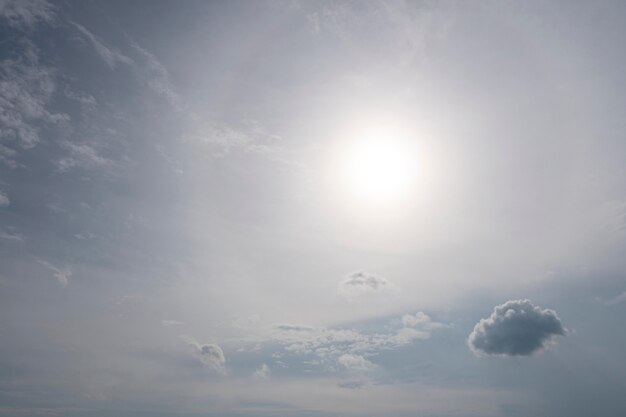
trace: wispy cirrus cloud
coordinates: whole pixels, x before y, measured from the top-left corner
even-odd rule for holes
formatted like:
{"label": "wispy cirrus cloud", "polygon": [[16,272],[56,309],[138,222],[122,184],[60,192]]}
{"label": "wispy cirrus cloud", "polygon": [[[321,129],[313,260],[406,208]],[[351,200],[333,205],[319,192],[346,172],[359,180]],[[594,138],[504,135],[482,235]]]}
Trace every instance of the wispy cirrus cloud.
{"label": "wispy cirrus cloud", "polygon": [[626,302],[626,291],[606,301],[605,302],[606,305],[614,305],[619,304],[623,302]]}
{"label": "wispy cirrus cloud", "polygon": [[41,22],[52,23],[57,17],[57,13],[55,5],[46,0],[4,0],[0,2],[0,17],[11,27],[15,29],[23,29],[30,30]]}
{"label": "wispy cirrus cloud", "polygon": [[9,166],[14,168],[18,165],[15,159],[19,149],[30,149],[36,146],[41,140],[41,130],[70,120],[69,115],[53,111],[50,105],[57,88],[56,71],[51,67],[41,64],[39,58],[39,50],[30,41],[24,40],[22,44],[22,50],[18,55],[4,60],[0,66],[0,160]]}
{"label": "wispy cirrus cloud", "polygon": [[71,21],[69,22],[87,39],[95,51],[100,57],[111,69],[115,69],[118,64],[123,64],[133,66],[134,62],[131,58],[125,55],[115,48],[106,44],[106,43],[83,26],[75,22]]}
{"label": "wispy cirrus cloud", "polygon": [[63,141],[62,146],[68,151],[69,155],[63,157],[55,162],[57,170],[61,172],[65,172],[75,168],[91,169],[115,165],[113,161],[102,156],[96,149],[93,144],[83,143],[76,143],[68,141]]}
{"label": "wispy cirrus cloud", "polygon": [[173,108],[177,110],[182,110],[182,99],[171,82],[169,73],[163,64],[150,52],[134,42],[130,46],[136,51],[139,58],[134,65],[140,73],[140,76],[145,82],[150,89],[170,103]]}
{"label": "wispy cirrus cloud", "polygon": [[38,260],[38,264],[39,263],[44,266],[53,271],[53,275],[58,281],[61,286],[66,287],[69,283],[69,279],[72,275],[72,271],[67,267],[62,269],[57,267],[46,261]]}
{"label": "wispy cirrus cloud", "polygon": [[[10,241],[21,243],[25,242],[25,238],[23,234],[17,233],[10,229],[6,230],[7,229],[0,229],[0,239],[4,239]],[[1,201],[1,196],[0,199]]]}

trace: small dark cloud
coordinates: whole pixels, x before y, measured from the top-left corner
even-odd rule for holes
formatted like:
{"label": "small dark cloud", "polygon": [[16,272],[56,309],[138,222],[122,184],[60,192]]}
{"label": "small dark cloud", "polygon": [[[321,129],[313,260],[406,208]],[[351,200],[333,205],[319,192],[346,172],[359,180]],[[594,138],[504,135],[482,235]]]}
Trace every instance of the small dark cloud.
{"label": "small dark cloud", "polygon": [[529,300],[512,300],[495,307],[493,312],[488,318],[479,320],[468,339],[468,344],[471,350],[476,354],[515,356],[527,356],[544,349],[554,336],[564,335],[566,331],[555,311],[548,309],[543,309],[535,305]]}
{"label": "small dark cloud", "polygon": [[278,324],[274,326],[275,329],[281,331],[288,331],[305,332],[309,332],[314,330],[314,327],[306,325],[292,324]]}
{"label": "small dark cloud", "polygon": [[187,335],[180,335],[181,339],[191,347],[196,358],[206,366],[211,369],[219,373],[226,374],[225,365],[226,360],[222,348],[216,344],[199,344],[194,338]]}
{"label": "small dark cloud", "polygon": [[348,275],[339,283],[338,290],[339,294],[349,297],[357,296],[363,294],[377,292],[383,290],[391,289],[392,287],[391,283],[385,278],[374,274],[363,271],[357,271]]}

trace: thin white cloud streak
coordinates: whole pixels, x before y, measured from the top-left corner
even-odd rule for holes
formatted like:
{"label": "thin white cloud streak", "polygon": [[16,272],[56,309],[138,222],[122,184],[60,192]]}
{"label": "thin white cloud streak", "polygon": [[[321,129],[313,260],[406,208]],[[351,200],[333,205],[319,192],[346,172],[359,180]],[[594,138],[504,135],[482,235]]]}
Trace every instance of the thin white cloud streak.
{"label": "thin white cloud streak", "polygon": [[165,327],[184,326],[185,324],[184,322],[177,320],[173,320],[165,319],[161,321],[161,324]]}
{"label": "thin white cloud streak", "polygon": [[157,60],[155,56],[144,48],[133,42],[131,46],[139,55],[142,59],[134,66],[138,67],[142,77],[150,89],[167,100],[174,109],[178,110],[182,110],[182,102],[181,98],[170,81],[169,73],[165,67]]}
{"label": "thin white cloud streak", "polygon": [[0,229],[0,239],[4,239],[10,241],[21,243],[25,243],[25,239],[24,235],[10,231],[8,231]]}
{"label": "thin white cloud streak", "polygon": [[42,260],[38,260],[38,264],[39,263],[44,266],[53,271],[53,276],[57,279],[59,283],[62,287],[66,287],[69,283],[69,279],[72,275],[71,269],[67,268],[61,269],[56,267],[50,263]]}
{"label": "thin white cloud streak", "polygon": [[75,22],[71,21],[70,22],[91,44],[96,52],[101,58],[111,69],[115,69],[119,63],[121,63],[130,66],[134,66],[134,61],[114,48],[108,46],[101,40],[83,26]]}
{"label": "thin white cloud streak", "polygon": [[614,305],[619,304],[623,302],[626,302],[626,291],[619,295],[605,302],[606,305]]}

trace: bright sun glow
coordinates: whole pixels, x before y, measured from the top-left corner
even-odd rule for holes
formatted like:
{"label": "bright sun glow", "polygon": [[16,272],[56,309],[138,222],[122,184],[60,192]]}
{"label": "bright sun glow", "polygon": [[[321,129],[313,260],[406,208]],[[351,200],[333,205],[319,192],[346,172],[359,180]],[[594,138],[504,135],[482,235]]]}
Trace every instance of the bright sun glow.
{"label": "bright sun glow", "polygon": [[396,129],[386,126],[371,128],[356,133],[351,144],[346,151],[344,166],[344,178],[350,191],[358,197],[377,204],[387,204],[397,200],[411,193],[417,175],[417,163],[415,149],[403,134]]}

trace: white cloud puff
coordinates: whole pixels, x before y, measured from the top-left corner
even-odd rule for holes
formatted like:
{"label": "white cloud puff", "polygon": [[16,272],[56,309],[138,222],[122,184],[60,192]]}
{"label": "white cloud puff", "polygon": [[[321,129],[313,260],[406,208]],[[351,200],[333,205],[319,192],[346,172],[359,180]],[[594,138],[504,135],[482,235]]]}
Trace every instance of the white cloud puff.
{"label": "white cloud puff", "polygon": [[530,300],[512,300],[495,307],[493,312],[488,318],[480,320],[475,326],[468,339],[468,344],[471,350],[477,355],[528,356],[547,347],[553,337],[565,334],[566,331],[555,311],[548,309],[543,309],[533,304]]}
{"label": "white cloud puff", "polygon": [[340,365],[348,370],[355,371],[368,371],[374,368],[375,366],[374,364],[360,355],[350,354],[343,354],[336,360]]}
{"label": "white cloud puff", "polygon": [[255,371],[253,376],[258,379],[267,379],[271,376],[271,372],[269,367],[268,365],[264,363]]}

